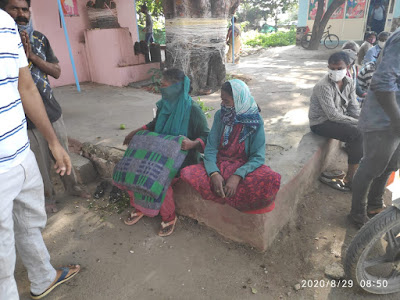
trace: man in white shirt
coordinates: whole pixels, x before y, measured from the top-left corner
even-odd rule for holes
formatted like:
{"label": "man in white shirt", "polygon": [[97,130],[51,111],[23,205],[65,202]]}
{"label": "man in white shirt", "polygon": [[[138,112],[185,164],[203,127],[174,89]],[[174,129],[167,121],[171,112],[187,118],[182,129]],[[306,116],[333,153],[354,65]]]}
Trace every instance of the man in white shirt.
{"label": "man in white shirt", "polygon": [[[0,9],[0,295],[0,299],[14,300],[19,298],[14,275],[14,271],[16,259],[16,247],[23,263],[28,271],[28,276],[31,283],[30,291],[33,299],[39,299],[45,296],[57,286],[71,278],[79,272],[80,267],[72,265],[66,268],[55,270],[50,263],[50,257],[41,234],[46,222],[46,216],[44,202],[43,182],[34,155],[30,150],[25,115],[26,114],[41,132],[49,143],[49,147],[56,161],[55,168],[62,175],[71,173],[71,163],[68,155],[60,144],[47,116],[42,100],[30,73],[22,42],[15,22],[7,13]],[[0,0],[0,8],[3,8],[7,4],[7,0]]]}
{"label": "man in white shirt", "polygon": [[378,34],[384,30],[385,23],[386,19],[386,14],[385,9],[381,1],[382,0],[376,0],[374,7],[371,12],[370,18],[372,19],[371,26],[372,31],[376,32]]}

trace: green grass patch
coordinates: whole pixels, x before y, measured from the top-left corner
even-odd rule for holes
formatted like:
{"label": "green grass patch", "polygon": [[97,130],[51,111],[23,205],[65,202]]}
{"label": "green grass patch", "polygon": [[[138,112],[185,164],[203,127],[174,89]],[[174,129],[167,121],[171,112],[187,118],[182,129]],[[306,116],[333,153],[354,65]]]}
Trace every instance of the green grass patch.
{"label": "green grass patch", "polygon": [[294,29],[290,29],[292,30],[286,32],[284,31],[279,31],[275,33],[261,33],[256,31],[252,31],[248,32],[243,35],[244,44],[253,47],[259,46],[264,47],[274,47],[283,46],[294,45],[296,41],[296,33]]}

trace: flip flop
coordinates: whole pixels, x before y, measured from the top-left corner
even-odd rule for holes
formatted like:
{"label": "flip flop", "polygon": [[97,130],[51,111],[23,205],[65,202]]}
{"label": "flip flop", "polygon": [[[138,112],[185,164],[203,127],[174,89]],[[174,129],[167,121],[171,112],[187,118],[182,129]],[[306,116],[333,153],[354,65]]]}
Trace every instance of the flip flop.
{"label": "flip flop", "polygon": [[131,212],[126,220],[124,220],[124,223],[129,226],[136,224],[144,215],[142,212],[137,211],[135,212]]}
{"label": "flip flop", "polygon": [[[73,278],[80,270],[80,266],[78,265],[70,265],[67,267],[63,267],[58,270],[61,270],[62,272],[57,280],[58,281],[53,282],[51,286],[41,294],[40,295],[36,295],[31,292],[30,295],[32,299],[40,299],[46,296],[55,288],[61,284]],[[67,277],[68,274],[73,266],[77,267],[77,271],[74,272]]]}
{"label": "flip flop", "polygon": [[161,228],[158,234],[161,237],[165,237],[171,235],[173,232],[177,221],[177,217],[176,216],[174,220],[167,223],[162,222],[161,224]]}
{"label": "flip flop", "polygon": [[322,183],[326,184],[331,187],[337,190],[345,192],[349,192],[351,191],[351,187],[347,184],[342,181],[344,180],[338,179],[329,179],[321,176],[319,179]]}
{"label": "flip flop", "polygon": [[338,170],[334,170],[330,171],[326,171],[322,172],[321,176],[330,179],[343,179],[345,177],[346,173],[344,171]]}

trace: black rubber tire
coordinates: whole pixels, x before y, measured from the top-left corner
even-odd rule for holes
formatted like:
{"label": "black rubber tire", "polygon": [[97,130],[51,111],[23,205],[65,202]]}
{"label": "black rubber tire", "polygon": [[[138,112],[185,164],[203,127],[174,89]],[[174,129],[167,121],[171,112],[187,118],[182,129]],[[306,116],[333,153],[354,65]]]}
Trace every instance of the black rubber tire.
{"label": "black rubber tire", "polygon": [[[386,294],[395,293],[400,291],[400,284],[396,284],[389,282],[387,287],[381,287],[373,286],[369,287],[360,285],[361,282],[365,282],[371,280],[367,275],[363,268],[363,261],[371,248],[383,235],[391,229],[400,224],[400,210],[393,206],[373,218],[366,224],[361,229],[353,239],[347,251],[344,263],[344,267],[347,279],[352,280],[354,284],[370,293],[377,294]],[[381,278],[379,279],[383,280],[386,278]]]}
{"label": "black rubber tire", "polygon": [[302,37],[301,40],[301,45],[304,49],[308,49],[312,34],[310,33],[308,33]]}
{"label": "black rubber tire", "polygon": [[334,49],[339,46],[339,41],[340,41],[338,36],[334,34],[329,34],[324,40],[324,46],[328,49]]}

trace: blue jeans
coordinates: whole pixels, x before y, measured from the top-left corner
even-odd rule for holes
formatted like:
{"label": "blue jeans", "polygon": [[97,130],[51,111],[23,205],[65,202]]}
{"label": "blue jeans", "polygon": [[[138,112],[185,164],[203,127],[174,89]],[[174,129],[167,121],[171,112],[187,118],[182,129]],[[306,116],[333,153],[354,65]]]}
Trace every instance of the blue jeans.
{"label": "blue jeans", "polygon": [[154,37],[152,32],[150,33],[146,33],[145,38],[145,40],[147,44],[155,42],[154,41]]}

